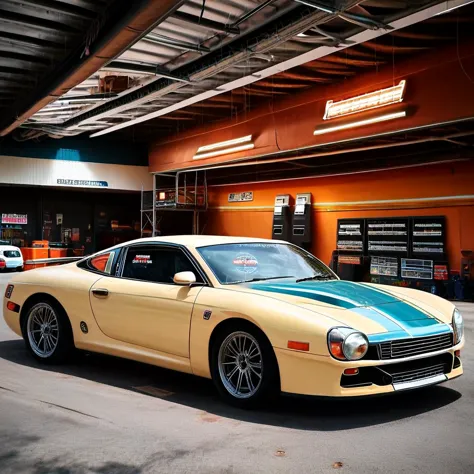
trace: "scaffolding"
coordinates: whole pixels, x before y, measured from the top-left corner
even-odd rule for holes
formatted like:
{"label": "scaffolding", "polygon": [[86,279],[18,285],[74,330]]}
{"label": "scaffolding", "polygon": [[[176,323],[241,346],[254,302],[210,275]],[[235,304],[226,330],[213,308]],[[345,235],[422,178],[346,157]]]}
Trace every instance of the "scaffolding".
{"label": "scaffolding", "polygon": [[176,171],[178,172],[158,173],[153,175],[153,191],[145,191],[142,186],[141,199],[141,237],[147,237],[160,235],[160,224],[165,214],[171,211],[186,212],[193,212],[192,229],[192,234],[200,234],[200,213],[205,212],[208,206],[207,185],[206,171],[190,171],[184,172]]}

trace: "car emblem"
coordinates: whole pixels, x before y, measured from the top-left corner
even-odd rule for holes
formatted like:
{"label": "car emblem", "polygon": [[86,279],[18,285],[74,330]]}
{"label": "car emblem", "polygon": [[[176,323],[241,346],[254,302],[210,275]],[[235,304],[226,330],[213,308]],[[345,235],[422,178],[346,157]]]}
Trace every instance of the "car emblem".
{"label": "car emblem", "polygon": [[87,324],[83,321],[81,321],[80,326],[82,332],[86,334],[88,333],[88,328]]}
{"label": "car emblem", "polygon": [[209,320],[212,314],[212,311],[210,310],[205,310],[203,314],[203,319],[205,320]]}

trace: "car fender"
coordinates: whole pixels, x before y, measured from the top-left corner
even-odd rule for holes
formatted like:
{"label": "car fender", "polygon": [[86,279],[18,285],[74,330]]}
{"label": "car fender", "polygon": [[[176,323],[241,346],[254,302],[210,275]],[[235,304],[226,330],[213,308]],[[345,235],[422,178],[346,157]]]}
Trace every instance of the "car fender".
{"label": "car fender", "polygon": [[327,346],[327,333],[328,329],[338,324],[334,319],[326,315],[288,303],[266,295],[245,293],[231,289],[205,287],[198,295],[193,310],[190,329],[190,362],[194,374],[210,378],[209,355],[211,335],[218,325],[227,320],[234,319],[239,319],[247,321],[258,327],[267,337],[274,348],[288,350],[288,341],[293,340],[309,343],[311,353],[329,357]]}

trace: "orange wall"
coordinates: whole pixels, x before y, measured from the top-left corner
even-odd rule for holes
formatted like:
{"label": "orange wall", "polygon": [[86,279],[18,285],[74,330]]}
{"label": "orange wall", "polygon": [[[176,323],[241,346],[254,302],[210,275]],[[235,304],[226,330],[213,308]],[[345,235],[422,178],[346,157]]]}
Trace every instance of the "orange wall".
{"label": "orange wall", "polygon": [[[461,249],[474,249],[474,161],[440,165],[335,177],[313,178],[266,183],[219,187],[211,187],[209,191],[210,209],[205,232],[209,234],[234,235],[271,238],[274,199],[277,194],[290,194],[294,197],[299,192],[311,192],[313,201],[313,253],[328,264],[336,244],[337,220],[342,218],[441,215],[447,218],[447,251],[452,269],[460,269]],[[244,203],[228,203],[228,192],[253,191],[255,201]],[[372,202],[381,200],[390,202]]]}
{"label": "orange wall", "polygon": [[[474,43],[460,44],[459,56],[462,60],[462,68],[455,46],[440,51],[436,50],[419,57],[397,62],[394,68],[390,65],[377,72],[366,72],[335,85],[313,87],[305,92],[291,95],[284,99],[252,111],[244,116],[187,131],[152,144],[149,149],[149,166],[151,172],[163,171],[212,164],[247,157],[321,144],[380,133],[394,131],[473,116],[474,89],[465,71],[474,76]],[[407,110],[407,117],[395,120],[317,136],[312,135],[315,128],[329,124],[322,119],[327,99],[338,100],[387,87],[399,82],[402,78],[407,80],[406,95],[403,103],[385,107],[383,112]],[[253,136],[255,149],[249,151],[205,159],[193,160],[194,155],[200,146],[249,135]],[[330,120],[331,125],[354,121],[354,116]],[[378,110],[357,114],[358,119],[383,113]]]}

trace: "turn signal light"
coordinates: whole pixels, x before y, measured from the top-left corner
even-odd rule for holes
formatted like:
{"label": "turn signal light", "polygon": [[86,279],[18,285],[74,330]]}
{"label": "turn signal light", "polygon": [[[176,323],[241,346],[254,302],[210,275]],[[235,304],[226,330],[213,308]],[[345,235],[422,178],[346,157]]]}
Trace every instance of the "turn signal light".
{"label": "turn signal light", "polygon": [[454,354],[455,354],[456,357],[460,357],[461,353],[461,352],[460,350],[456,350]]}
{"label": "turn signal light", "polygon": [[342,347],[342,342],[331,342],[330,345],[330,351],[333,356],[338,359],[345,359],[345,358]]}
{"label": "turn signal light", "polygon": [[5,298],[9,299],[9,297],[10,299],[13,292],[14,286],[14,285],[9,284],[6,289],[5,294]]}
{"label": "turn signal light", "polygon": [[20,306],[16,304],[11,301],[10,300],[7,304],[7,309],[13,312],[17,312],[18,313],[20,309]]}
{"label": "turn signal light", "polygon": [[288,346],[286,346],[290,349],[302,351],[309,351],[309,343],[294,341],[288,341]]}
{"label": "turn signal light", "polygon": [[348,368],[350,369],[345,369],[343,373],[345,375],[357,375],[359,373],[359,369],[357,368]]}

